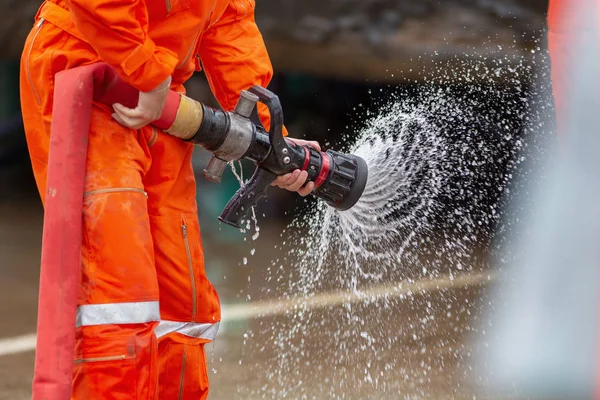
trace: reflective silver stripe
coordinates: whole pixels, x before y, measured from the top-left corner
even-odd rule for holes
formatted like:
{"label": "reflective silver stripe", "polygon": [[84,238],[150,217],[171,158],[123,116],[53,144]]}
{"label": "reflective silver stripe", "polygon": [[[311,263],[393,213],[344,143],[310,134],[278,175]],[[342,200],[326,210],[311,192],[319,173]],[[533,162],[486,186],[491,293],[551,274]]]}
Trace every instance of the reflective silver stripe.
{"label": "reflective silver stripe", "polygon": [[179,322],[164,320],[163,319],[155,329],[155,333],[157,337],[161,337],[171,333],[179,333],[191,337],[204,339],[213,341],[216,336],[219,328],[219,322],[213,323],[205,323]]}
{"label": "reflective silver stripe", "polygon": [[149,302],[115,303],[107,304],[99,304],[79,306],[77,310],[76,327],[99,325],[120,324],[129,324],[144,323],[154,321],[160,321],[159,301],[151,301]]}

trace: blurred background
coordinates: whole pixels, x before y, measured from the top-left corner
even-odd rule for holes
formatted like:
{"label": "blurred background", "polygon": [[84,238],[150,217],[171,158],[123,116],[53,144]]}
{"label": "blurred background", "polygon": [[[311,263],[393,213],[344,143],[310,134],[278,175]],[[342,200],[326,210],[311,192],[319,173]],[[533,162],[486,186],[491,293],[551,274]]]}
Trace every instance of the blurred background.
{"label": "blurred background", "polygon": [[[510,95],[517,98],[533,84],[545,88],[539,96],[548,96],[549,68],[545,40],[547,0],[257,0],[256,19],[265,39],[276,72],[269,89],[280,96],[290,136],[316,139],[326,148],[341,148],[359,132],[368,118],[378,113],[399,92],[417,94],[433,80],[450,90],[460,92],[462,85],[478,85],[488,112]],[[258,240],[218,223],[217,216],[240,184],[232,173],[227,173],[221,184],[209,183],[201,174],[210,154],[198,147],[193,161],[197,175],[199,213],[205,242],[207,271],[231,317],[223,326],[218,340],[208,350],[214,399],[244,398],[445,399],[497,398],[492,395],[477,398],[482,382],[472,373],[476,363],[467,361],[477,344],[470,335],[477,330],[489,298],[490,265],[494,243],[489,232],[497,228],[494,223],[475,233],[470,270],[474,278],[427,289],[427,300],[397,304],[382,314],[400,337],[379,359],[353,358],[344,367],[345,382],[339,383],[340,375],[329,371],[326,363],[305,365],[295,371],[283,367],[290,379],[267,374],[277,351],[257,351],[273,339],[264,325],[277,326],[286,315],[271,315],[266,322],[260,315],[281,293],[281,283],[272,281],[266,270],[281,258],[282,277],[293,276],[294,261],[283,244],[286,238],[305,234],[304,230],[285,227],[314,201],[271,189],[268,202],[258,205],[260,236]],[[0,0],[0,322],[0,399],[28,399],[34,358],[30,334],[35,333],[40,247],[43,212],[30,167],[19,107],[19,63],[22,47],[40,3],[36,0]],[[200,72],[186,84],[189,96],[217,107],[204,76]],[[492,80],[475,73],[468,65],[473,60],[483,67],[517,68],[521,74],[518,86],[510,73]],[[495,173],[509,162],[511,148],[499,146],[495,163],[480,168],[480,186],[485,187],[487,168]],[[378,362],[387,374],[376,384],[365,381],[365,365]],[[338,357],[335,348],[320,349],[317,331],[301,345],[323,350],[322,361]],[[523,118],[508,115],[515,142],[521,136]],[[415,326],[425,312],[438,322],[426,331]],[[505,193],[487,189],[483,203],[496,204]],[[309,389],[297,390],[297,383],[309,378]],[[552,104],[542,102],[546,115],[552,114]],[[452,343],[451,356],[442,343]],[[243,165],[246,178],[253,166]],[[447,78],[465,76],[469,70],[469,80]],[[358,342],[352,340],[344,343],[360,348]],[[289,391],[280,389],[290,383]],[[419,339],[413,333],[420,329]]]}
{"label": "blurred background", "polygon": [[[484,64],[495,65],[500,60],[517,65],[530,61],[532,51],[539,48],[546,22],[547,0],[450,0],[442,2],[425,0],[416,2],[397,0],[354,1],[350,0],[314,1],[282,1],[258,0],[256,11],[256,19],[265,39],[276,72],[270,87],[282,100],[286,123],[292,136],[318,140],[327,147],[340,145],[343,136],[354,136],[369,113],[376,113],[400,87],[419,87],[438,75],[452,73],[458,76],[465,68],[463,60],[472,58],[475,53]],[[23,43],[40,2],[1,0],[0,7],[0,86],[0,169],[3,201],[20,198],[37,202],[20,117],[18,72]],[[239,184],[232,174],[220,185],[212,185],[199,178],[199,198],[205,209],[201,215],[207,240],[230,240],[229,233],[220,231],[214,217]],[[203,74],[199,72],[186,84],[189,96],[217,107]],[[268,218],[269,222],[285,220],[285,213],[293,207],[293,197],[273,192],[271,198],[282,197],[283,201],[273,201],[268,210],[275,214]],[[200,172],[209,155],[198,148],[195,164]],[[459,82],[447,79],[448,87]],[[484,85],[490,83],[483,80],[473,84]],[[509,90],[511,79],[506,83]]]}

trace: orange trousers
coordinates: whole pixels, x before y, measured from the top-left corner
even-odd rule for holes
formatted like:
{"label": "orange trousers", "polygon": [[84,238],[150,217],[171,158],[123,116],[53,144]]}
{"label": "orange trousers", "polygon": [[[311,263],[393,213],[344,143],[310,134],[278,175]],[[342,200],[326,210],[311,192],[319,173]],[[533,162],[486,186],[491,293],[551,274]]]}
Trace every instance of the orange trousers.
{"label": "orange trousers", "polygon": [[[191,161],[193,146],[148,126],[137,131],[122,127],[112,119],[108,110],[99,106],[92,111],[86,172],[83,224],[81,280],[75,329],[77,337],[74,362],[73,399],[83,400],[170,399],[205,399],[209,390],[204,345],[214,339],[220,318],[219,299],[213,287],[206,277],[196,202],[196,187]],[[40,18],[27,38],[21,64],[21,101],[27,140],[35,177],[41,196],[45,194],[52,109],[61,105],[53,104],[54,76],[58,71],[100,61],[94,51],[87,44]]]}

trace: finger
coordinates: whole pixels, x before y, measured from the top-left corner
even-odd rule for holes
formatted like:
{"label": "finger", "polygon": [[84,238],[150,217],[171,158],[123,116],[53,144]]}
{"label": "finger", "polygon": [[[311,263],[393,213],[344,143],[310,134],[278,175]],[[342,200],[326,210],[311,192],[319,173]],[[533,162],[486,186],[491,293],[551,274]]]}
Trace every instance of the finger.
{"label": "finger", "polygon": [[316,141],[308,141],[307,144],[312,147],[319,151],[320,153],[321,149],[320,144]]}
{"label": "finger", "polygon": [[117,121],[122,125],[129,128],[136,129],[135,127],[139,124],[139,121],[130,118],[118,113],[114,113],[118,119]]}
{"label": "finger", "polygon": [[113,109],[122,116],[125,116],[131,118],[141,118],[144,116],[142,111],[139,109],[134,109],[128,108],[119,103],[115,103],[114,105],[113,103]]}
{"label": "finger", "polygon": [[292,175],[292,173],[287,173],[289,174],[282,175],[277,177],[275,181],[273,182],[272,186],[277,186],[281,187],[282,184],[286,184],[289,179]]}
{"label": "finger", "polygon": [[113,118],[122,125],[129,128],[134,129],[139,129],[147,124],[145,121],[138,118],[131,118],[123,115],[118,112],[114,112],[116,113],[113,113]]}
{"label": "finger", "polygon": [[286,189],[290,191],[298,191],[306,182],[308,177],[308,173],[306,171],[302,171],[297,178],[296,181],[287,186]]}
{"label": "finger", "polygon": [[291,184],[295,183],[298,178],[300,174],[300,170],[295,170],[286,178],[288,179],[282,180],[282,181],[279,185],[280,188],[287,189]]}
{"label": "finger", "polygon": [[302,171],[298,170],[294,170],[290,178],[288,179],[287,186],[293,185],[298,179]]}
{"label": "finger", "polygon": [[127,122],[126,122],[115,112],[116,113],[112,113],[112,117],[120,124],[124,126],[129,127]]}
{"label": "finger", "polygon": [[304,197],[308,195],[313,191],[314,187],[314,182],[311,181],[306,184],[306,185],[302,187],[298,190],[298,194]]}
{"label": "finger", "polygon": [[312,141],[301,139],[288,138],[289,141],[293,142],[298,145],[303,146],[309,146],[314,148],[319,151],[321,151],[321,147],[319,143],[316,141]]}

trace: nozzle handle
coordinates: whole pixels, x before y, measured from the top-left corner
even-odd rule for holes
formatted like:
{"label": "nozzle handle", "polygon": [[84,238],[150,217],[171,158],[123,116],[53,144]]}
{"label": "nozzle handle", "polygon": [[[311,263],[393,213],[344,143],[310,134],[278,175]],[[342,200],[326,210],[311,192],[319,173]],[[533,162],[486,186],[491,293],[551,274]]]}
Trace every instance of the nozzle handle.
{"label": "nozzle handle", "polygon": [[227,204],[219,218],[220,221],[236,228],[241,228],[241,220],[246,216],[250,209],[258,203],[259,199],[266,196],[266,191],[276,179],[277,175],[265,169],[259,167],[248,182],[239,189]]}
{"label": "nozzle handle", "polygon": [[277,95],[266,89],[260,86],[254,86],[248,89],[249,92],[257,96],[260,102],[266,105],[270,114],[269,141],[275,155],[278,163],[283,166],[289,164],[290,160],[288,156],[289,150],[288,146],[283,136],[283,126],[284,124],[283,113],[280,101]]}

